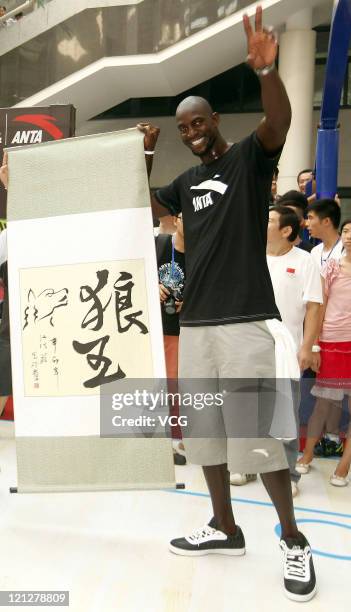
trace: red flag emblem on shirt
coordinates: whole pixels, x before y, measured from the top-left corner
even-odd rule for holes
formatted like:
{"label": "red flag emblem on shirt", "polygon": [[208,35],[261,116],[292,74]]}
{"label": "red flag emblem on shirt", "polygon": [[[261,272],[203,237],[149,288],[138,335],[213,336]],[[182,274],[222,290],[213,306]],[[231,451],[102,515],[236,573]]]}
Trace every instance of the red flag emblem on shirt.
{"label": "red flag emblem on shirt", "polygon": [[288,274],[293,274],[291,275],[295,274],[295,269],[293,268],[287,268],[286,270]]}

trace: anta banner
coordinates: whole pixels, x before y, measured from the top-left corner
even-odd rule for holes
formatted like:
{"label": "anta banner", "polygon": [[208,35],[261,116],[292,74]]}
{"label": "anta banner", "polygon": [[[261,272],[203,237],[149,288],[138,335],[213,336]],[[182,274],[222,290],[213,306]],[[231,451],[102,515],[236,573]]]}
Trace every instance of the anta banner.
{"label": "anta banner", "polygon": [[[53,105],[48,107],[12,108],[4,108],[0,109],[0,160],[2,160],[4,148],[24,145],[33,144],[66,138],[74,136],[75,130],[75,108],[71,105]],[[6,208],[7,194],[1,183],[0,188],[0,220],[4,221],[6,218]]]}

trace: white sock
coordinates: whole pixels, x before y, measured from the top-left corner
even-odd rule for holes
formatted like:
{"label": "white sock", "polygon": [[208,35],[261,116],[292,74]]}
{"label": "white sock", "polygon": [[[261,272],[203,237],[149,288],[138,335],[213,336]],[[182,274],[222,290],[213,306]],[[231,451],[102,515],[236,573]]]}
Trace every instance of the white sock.
{"label": "white sock", "polygon": [[325,436],[326,437],[330,440],[337,443],[338,441],[339,443],[339,436],[336,434],[330,433],[326,433]]}

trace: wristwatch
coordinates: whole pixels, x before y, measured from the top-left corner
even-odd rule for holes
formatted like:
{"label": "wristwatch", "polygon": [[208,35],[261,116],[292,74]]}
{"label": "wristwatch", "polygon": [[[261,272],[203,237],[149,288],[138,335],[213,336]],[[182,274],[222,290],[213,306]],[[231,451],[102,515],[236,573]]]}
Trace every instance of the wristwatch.
{"label": "wristwatch", "polygon": [[275,62],[273,62],[273,63],[267,66],[263,66],[265,67],[255,69],[255,72],[258,77],[265,76],[272,72],[274,69],[275,71]]}
{"label": "wristwatch", "polygon": [[318,345],[313,345],[312,347],[312,351],[313,353],[317,353],[321,352],[321,347]]}

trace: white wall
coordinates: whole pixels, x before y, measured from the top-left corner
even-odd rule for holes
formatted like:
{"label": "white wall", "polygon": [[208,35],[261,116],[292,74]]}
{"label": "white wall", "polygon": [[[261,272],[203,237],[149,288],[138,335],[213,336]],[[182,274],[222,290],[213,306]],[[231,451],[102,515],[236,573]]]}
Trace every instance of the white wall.
{"label": "white wall", "polygon": [[[166,184],[191,165],[195,165],[198,161],[182,144],[176,129],[174,118],[170,117],[152,118],[152,123],[159,126],[161,130],[152,175],[152,186],[160,186]],[[341,134],[340,141],[339,174],[338,186],[351,186],[351,110],[340,111]],[[253,113],[245,114],[221,115],[221,130],[224,136],[230,141],[237,141],[255,129],[261,118],[260,114]],[[125,129],[136,125],[138,119],[120,119],[118,120],[90,121],[81,126],[76,134],[80,135]],[[311,164],[313,164],[316,141],[317,128],[319,120],[319,111],[314,111],[314,135],[311,153]],[[146,121],[148,118],[140,118],[140,121]],[[296,188],[296,184],[292,184],[291,189]]]}

